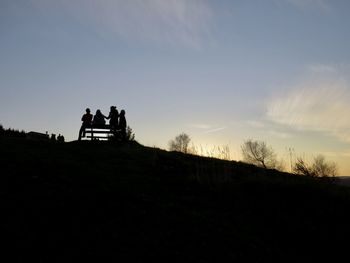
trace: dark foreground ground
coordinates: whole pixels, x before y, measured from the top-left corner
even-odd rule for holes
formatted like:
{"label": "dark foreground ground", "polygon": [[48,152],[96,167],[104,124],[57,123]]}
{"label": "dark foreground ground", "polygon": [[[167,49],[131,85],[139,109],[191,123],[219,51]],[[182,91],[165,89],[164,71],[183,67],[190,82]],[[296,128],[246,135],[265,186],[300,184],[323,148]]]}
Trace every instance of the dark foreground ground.
{"label": "dark foreground ground", "polygon": [[2,262],[76,262],[87,260],[98,262],[314,262],[320,260],[330,260],[340,263],[340,256],[347,255],[348,240],[350,232],[350,201],[348,188],[271,171],[265,171],[248,165],[167,152],[141,146],[136,143],[124,145],[96,142],[74,142],[68,143],[36,142],[23,139],[0,137],[1,174],[0,178],[1,240],[7,244],[2,246]]}

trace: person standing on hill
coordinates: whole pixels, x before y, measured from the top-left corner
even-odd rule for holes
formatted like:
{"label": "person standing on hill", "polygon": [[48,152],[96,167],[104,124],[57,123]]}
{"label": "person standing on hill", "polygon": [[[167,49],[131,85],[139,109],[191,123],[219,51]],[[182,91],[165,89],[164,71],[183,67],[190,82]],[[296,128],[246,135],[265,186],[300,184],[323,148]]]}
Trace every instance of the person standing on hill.
{"label": "person standing on hill", "polygon": [[87,107],[86,112],[82,117],[81,119],[83,123],[79,131],[79,136],[78,140],[80,141],[82,136],[85,137],[85,128],[90,127],[91,127],[91,124],[93,116],[90,112],[90,109],[88,108]]}
{"label": "person standing on hill", "polygon": [[126,132],[127,124],[125,116],[125,110],[121,110],[119,118],[119,128],[121,131],[121,135],[123,142],[126,138]]}
{"label": "person standing on hill", "polygon": [[118,120],[119,116],[118,109],[117,111],[116,106],[112,106],[111,105],[110,110],[108,117],[105,118],[108,119],[109,119],[109,123],[112,131],[115,133],[118,128],[118,124],[119,124]]}

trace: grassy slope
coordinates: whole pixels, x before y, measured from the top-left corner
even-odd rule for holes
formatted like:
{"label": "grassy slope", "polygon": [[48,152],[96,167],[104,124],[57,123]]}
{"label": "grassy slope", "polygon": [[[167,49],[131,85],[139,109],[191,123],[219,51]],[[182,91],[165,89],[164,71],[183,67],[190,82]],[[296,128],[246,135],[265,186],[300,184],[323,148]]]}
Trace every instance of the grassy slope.
{"label": "grassy slope", "polygon": [[2,237],[7,243],[8,248],[16,252],[10,255],[14,261],[22,262],[34,259],[39,262],[72,262],[84,258],[100,260],[105,257],[140,262],[249,262],[289,262],[313,261],[339,255],[345,239],[349,236],[350,202],[348,188],[333,186],[316,181],[271,171],[267,171],[248,165],[163,151],[134,144],[121,146],[107,143],[89,142],[59,144],[48,142],[37,142],[20,139],[0,137],[0,148],[2,173],[0,180],[1,229]]}

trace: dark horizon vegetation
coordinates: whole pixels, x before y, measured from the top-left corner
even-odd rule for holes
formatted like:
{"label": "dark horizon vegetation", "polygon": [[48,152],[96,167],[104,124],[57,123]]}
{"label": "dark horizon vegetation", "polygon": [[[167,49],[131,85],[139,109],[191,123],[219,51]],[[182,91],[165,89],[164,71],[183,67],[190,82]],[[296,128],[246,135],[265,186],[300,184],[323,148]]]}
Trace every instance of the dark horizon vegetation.
{"label": "dark horizon vegetation", "polygon": [[143,146],[136,142],[88,141],[61,143],[39,140],[32,140],[4,132],[3,127],[0,134],[1,174],[0,202],[2,210],[1,225],[2,238],[13,263],[34,260],[41,262],[74,262],[85,259],[104,261],[111,259],[141,262],[312,262],[322,259],[336,261],[346,250],[350,216],[350,188],[333,184],[327,180],[290,174],[243,163],[162,150]]}

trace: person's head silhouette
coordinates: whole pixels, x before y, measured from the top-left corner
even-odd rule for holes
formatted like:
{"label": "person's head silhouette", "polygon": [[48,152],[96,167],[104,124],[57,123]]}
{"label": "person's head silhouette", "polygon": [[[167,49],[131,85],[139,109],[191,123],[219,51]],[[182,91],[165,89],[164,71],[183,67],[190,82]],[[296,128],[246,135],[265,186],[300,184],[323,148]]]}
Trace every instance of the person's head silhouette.
{"label": "person's head silhouette", "polygon": [[86,113],[90,114],[88,113],[90,113],[90,109],[88,108],[86,108]]}

